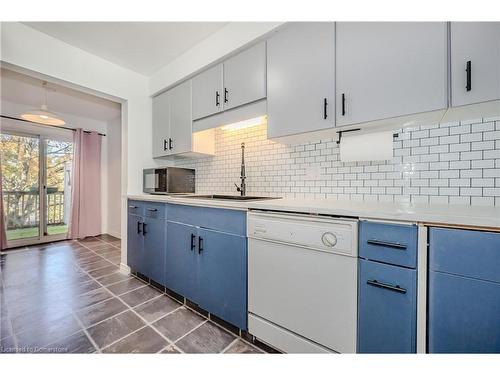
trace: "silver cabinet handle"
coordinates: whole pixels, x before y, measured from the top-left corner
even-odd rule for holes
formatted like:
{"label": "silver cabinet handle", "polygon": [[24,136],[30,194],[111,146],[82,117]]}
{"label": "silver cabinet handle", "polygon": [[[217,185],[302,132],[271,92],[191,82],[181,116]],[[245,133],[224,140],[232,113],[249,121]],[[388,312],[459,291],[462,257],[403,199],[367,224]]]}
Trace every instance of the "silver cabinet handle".
{"label": "silver cabinet handle", "polygon": [[132,209],[136,209],[137,207],[138,206],[129,205],[129,208]]}
{"label": "silver cabinet handle", "polygon": [[154,212],[158,210],[155,208],[146,208],[147,211]]}
{"label": "silver cabinet handle", "polygon": [[402,288],[398,285],[393,285],[380,282],[376,280],[367,280],[367,284],[376,287],[386,289],[400,293],[405,294],[406,294],[407,290],[403,288]]}

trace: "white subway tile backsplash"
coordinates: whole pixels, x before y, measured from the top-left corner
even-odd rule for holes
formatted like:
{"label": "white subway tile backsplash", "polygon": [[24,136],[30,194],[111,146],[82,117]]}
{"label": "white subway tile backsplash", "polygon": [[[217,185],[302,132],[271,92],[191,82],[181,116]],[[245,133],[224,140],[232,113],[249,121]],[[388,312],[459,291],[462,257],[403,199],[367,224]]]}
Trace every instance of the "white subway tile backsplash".
{"label": "white subway tile backsplash", "polygon": [[339,159],[339,148],[333,138],[299,145],[284,145],[266,140],[266,125],[235,131],[216,130],[215,156],[196,159],[178,159],[176,165],[196,169],[196,193],[236,193],[233,183],[239,183],[241,142],[246,142],[247,189],[249,194],[304,198],[327,198],[390,202],[406,202],[440,204],[495,205],[500,206],[500,118],[479,120],[424,126],[401,130],[394,142],[394,157],[390,161],[342,163]]}

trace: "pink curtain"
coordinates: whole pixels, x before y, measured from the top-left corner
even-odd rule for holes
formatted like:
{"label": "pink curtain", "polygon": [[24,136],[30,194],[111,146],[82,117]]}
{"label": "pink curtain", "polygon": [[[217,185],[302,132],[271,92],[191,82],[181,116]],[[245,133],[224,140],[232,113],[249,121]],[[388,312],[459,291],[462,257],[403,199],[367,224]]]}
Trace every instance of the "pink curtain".
{"label": "pink curtain", "polygon": [[2,186],[1,155],[0,156],[0,250],[6,249],[7,247],[7,240],[5,224],[5,220],[3,206],[3,199]]}
{"label": "pink curtain", "polygon": [[74,152],[72,177],[71,210],[71,215],[69,233],[70,238],[75,239],[87,237],[101,234],[101,170],[100,166],[101,160],[101,139],[97,132],[86,133],[81,129],[77,129],[74,135]]}

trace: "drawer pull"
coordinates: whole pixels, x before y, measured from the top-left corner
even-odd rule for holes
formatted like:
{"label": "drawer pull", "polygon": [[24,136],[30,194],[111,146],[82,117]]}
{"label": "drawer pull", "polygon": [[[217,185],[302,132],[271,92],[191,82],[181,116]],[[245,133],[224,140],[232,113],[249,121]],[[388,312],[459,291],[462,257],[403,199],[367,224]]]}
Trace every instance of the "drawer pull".
{"label": "drawer pull", "polygon": [[406,250],[407,248],[407,246],[403,244],[398,243],[394,243],[390,242],[382,241],[374,239],[371,239],[367,240],[368,245],[369,244],[379,246],[389,247],[401,250]]}
{"label": "drawer pull", "polygon": [[130,205],[129,204],[129,208],[132,209],[136,209],[137,207],[138,206]]}
{"label": "drawer pull", "polygon": [[155,208],[146,208],[146,210],[151,212],[155,212],[158,210]]}
{"label": "drawer pull", "polygon": [[387,289],[393,291],[404,294],[406,294],[407,290],[403,288],[402,288],[398,285],[392,285],[380,282],[376,280],[368,280],[367,283],[369,285],[375,286],[375,287]]}

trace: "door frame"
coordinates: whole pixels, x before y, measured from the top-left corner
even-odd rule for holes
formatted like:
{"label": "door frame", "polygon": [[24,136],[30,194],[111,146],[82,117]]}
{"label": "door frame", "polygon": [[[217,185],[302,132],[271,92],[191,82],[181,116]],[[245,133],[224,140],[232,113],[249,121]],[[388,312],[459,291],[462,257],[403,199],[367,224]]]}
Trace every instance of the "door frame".
{"label": "door frame", "polygon": [[50,133],[42,131],[35,131],[31,132],[27,131],[12,130],[12,128],[2,126],[2,130],[1,133],[15,136],[24,137],[37,138],[39,141],[39,174],[38,172],[39,215],[38,235],[33,237],[7,241],[7,250],[34,245],[47,243],[64,240],[68,239],[69,232],[60,234],[49,235],[44,232],[46,225],[48,212],[47,208],[46,179],[47,160],[46,155],[47,146],[46,141],[51,139],[68,141],[72,141],[71,137],[66,137],[56,134],[56,131],[52,136]]}

